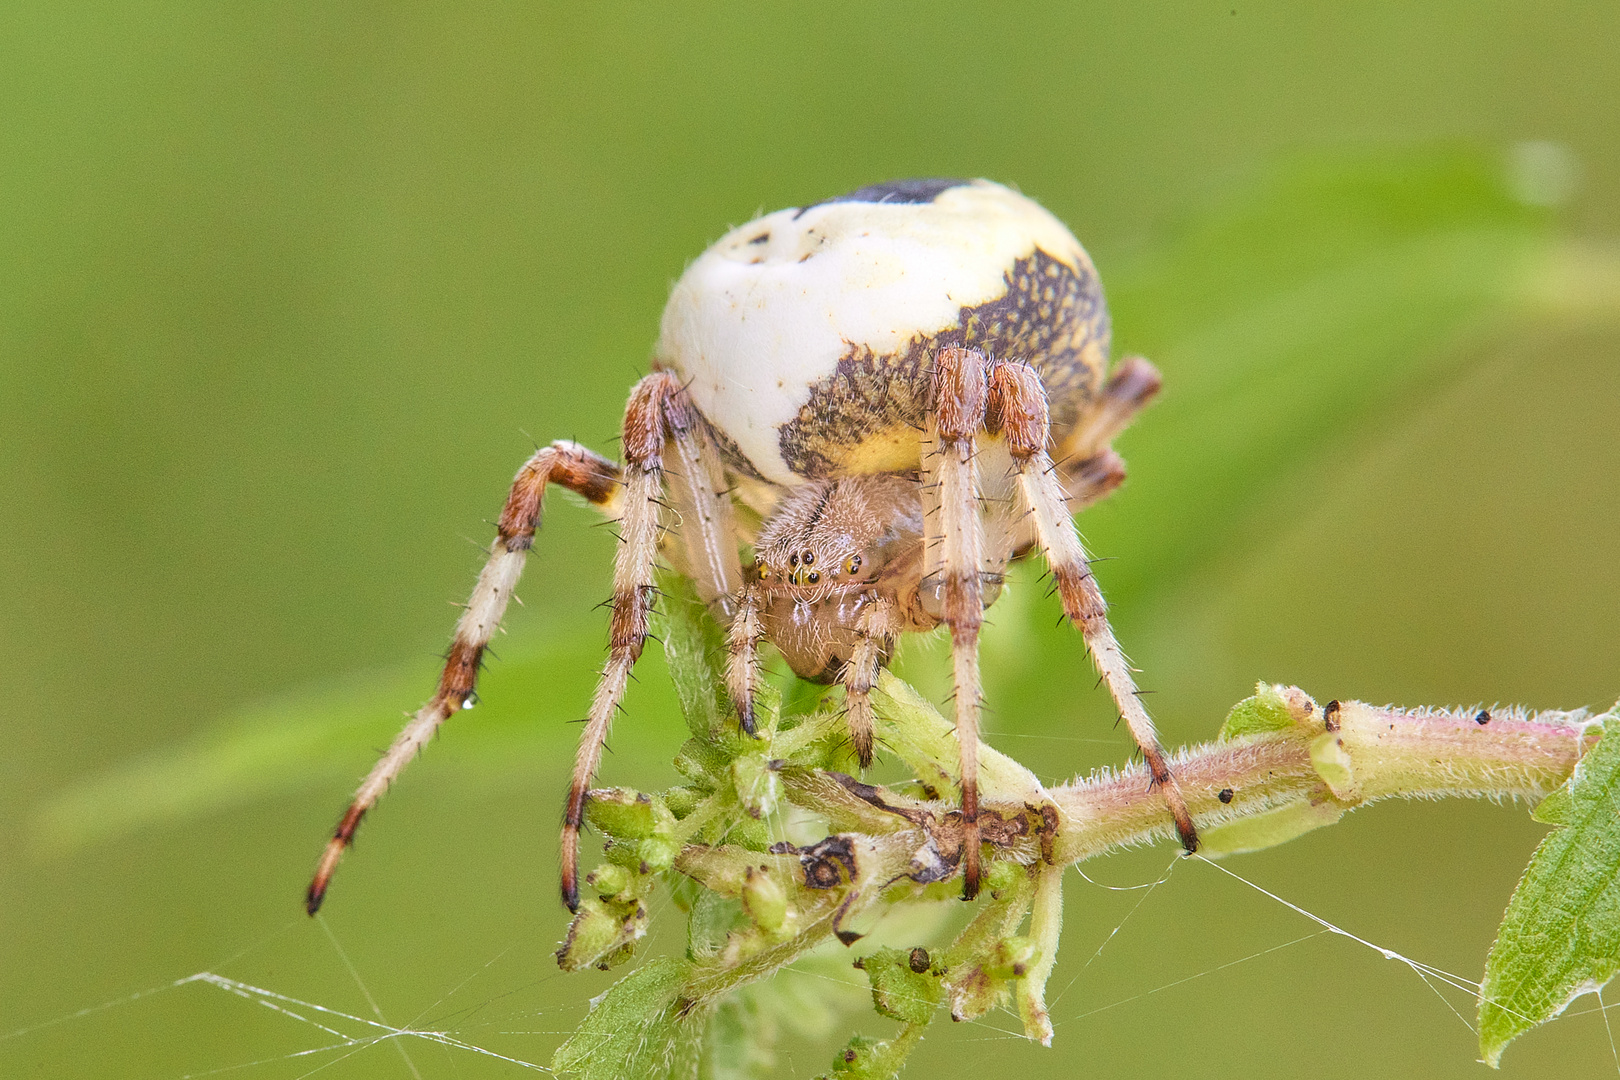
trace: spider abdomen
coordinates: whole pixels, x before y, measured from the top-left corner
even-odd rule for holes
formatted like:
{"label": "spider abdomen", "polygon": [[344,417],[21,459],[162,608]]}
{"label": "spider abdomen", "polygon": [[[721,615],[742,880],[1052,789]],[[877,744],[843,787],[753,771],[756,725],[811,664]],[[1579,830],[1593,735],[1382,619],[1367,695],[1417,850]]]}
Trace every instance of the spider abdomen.
{"label": "spider abdomen", "polygon": [[1028,361],[1039,372],[1050,401],[1053,442],[1059,446],[1102,383],[1107,361],[1109,322],[1100,286],[1089,257],[1066,227],[1034,201],[990,181],[927,180],[880,185],[807,208],[779,211],[730,232],[693,263],[675,286],[663,320],[657,363],[680,374],[698,408],[714,426],[731,469],[789,487],[808,479],[916,470],[930,393],[932,356],[942,346],[969,346],[997,359]]}

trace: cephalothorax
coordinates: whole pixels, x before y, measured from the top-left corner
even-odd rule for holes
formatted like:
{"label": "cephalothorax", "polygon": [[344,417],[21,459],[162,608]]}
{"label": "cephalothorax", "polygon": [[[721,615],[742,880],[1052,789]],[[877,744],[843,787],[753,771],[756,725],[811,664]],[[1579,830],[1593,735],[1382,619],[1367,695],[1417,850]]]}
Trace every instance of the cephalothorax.
{"label": "cephalothorax", "polygon": [[[1190,850],[1197,836],[1109,623],[1071,514],[1119,486],[1125,470],[1109,443],[1160,387],[1152,365],[1133,357],[1107,373],[1109,322],[1095,269],[1068,229],[1030,199],[992,182],[927,179],[875,185],[823,203],[777,212],[730,232],[693,263],[673,288],[650,374],[633,387],[624,420],[622,466],[570,441],[540,449],[518,472],[499,521],[497,540],[457,630],[436,695],[413,718],[361,786],[322,858],[306,900],[312,914],[361,817],[446,718],[471,702],[480,659],[504,612],[538,524],[545,485],[555,482],[582,495],[620,525],[608,656],[581,739],[562,832],[562,894],[576,909],[578,831],[608,726],[646,639],[658,556],[689,577],[729,632],[728,688],[743,729],[752,733],[762,645],[770,641],[799,676],[843,686],[852,742],[862,766],[872,759],[872,718],[867,696],[900,633],[946,627],[951,640],[963,818],[971,836],[977,818],[978,634],[1008,562],[1038,547],[1048,561],[1065,613],[1078,627]],[[961,859],[967,896],[979,890],[979,845],[967,843]]]}

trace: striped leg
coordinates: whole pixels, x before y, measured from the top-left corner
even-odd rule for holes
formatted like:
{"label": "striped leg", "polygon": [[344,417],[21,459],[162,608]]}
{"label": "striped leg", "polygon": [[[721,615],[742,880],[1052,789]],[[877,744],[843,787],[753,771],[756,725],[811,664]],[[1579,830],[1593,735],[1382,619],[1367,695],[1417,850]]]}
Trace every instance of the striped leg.
{"label": "striped leg", "polygon": [[1156,368],[1144,358],[1130,357],[1119,364],[1099,395],[1082,416],[1074,431],[1060,450],[1055,470],[1067,496],[1068,509],[1072,515],[1112,493],[1125,479],[1125,463],[1109,444],[1159,392],[1162,381]]}
{"label": "striped leg", "polygon": [[893,602],[885,598],[875,598],[866,605],[856,629],[858,640],[852,654],[840,673],[840,681],[845,688],[847,719],[852,743],[861,768],[870,767],[873,755],[874,721],[868,694],[877,679],[883,663],[902,627]]}
{"label": "striped leg", "polygon": [[930,451],[924,463],[925,528],[923,602],[951,631],[955,719],[961,769],[961,812],[964,824],[964,897],[972,900],[980,888],[980,851],[977,816],[978,804],[977,755],[981,693],[977,649],[984,611],[981,578],[984,545],[974,465],[975,439],[984,424],[987,394],[987,360],[977,349],[945,348],[935,357],[934,408],[929,420]]}
{"label": "striped leg", "polygon": [[1162,379],[1154,365],[1142,357],[1129,357],[1117,364],[1101,392],[1082,415],[1074,430],[1060,449],[1064,461],[1080,461],[1106,451],[1112,441],[1158,393],[1162,385]]}
{"label": "striped leg", "polygon": [[1169,770],[1152,721],[1139,697],[1130,666],[1108,624],[1106,603],[1095,580],[1046,448],[1049,435],[1047,399],[1037,373],[1025,364],[1001,364],[992,372],[990,423],[1003,433],[1014,461],[1019,487],[1032,517],[1038,541],[1045,554],[1066,614],[1079,628],[1094,661],[1149,768],[1154,783],[1161,790],[1183,844],[1189,852],[1198,849],[1197,834],[1179,788]]}
{"label": "striped leg", "polygon": [[662,372],[645,377],[632,391],[624,421],[623,512],[621,516],[621,542],[615,565],[609,655],[595,693],[577,753],[561,831],[561,893],[571,912],[578,909],[578,842],[588,793],[614,713],[622,699],[631,669],[644,648],[655,587],[654,577],[661,531],[666,459],[680,467],[669,477],[674,509],[680,515],[681,557],[710,602],[727,602],[737,590],[742,573],[718,460],[708,445],[704,424],[672,373]]}
{"label": "striped leg", "polygon": [[737,601],[737,611],[728,630],[727,690],[738,714],[741,729],[752,736],[756,729],[754,702],[760,683],[759,647],[764,638],[764,625],[759,608],[760,598],[757,584],[746,585]]}
{"label": "striped leg", "polygon": [[656,375],[666,402],[664,415],[666,440],[662,453],[669,513],[666,522],[672,543],[665,544],[662,551],[672,569],[692,580],[700,596],[724,626],[734,620],[742,581],[734,507],[717,449],[704,424],[670,374]]}
{"label": "striped leg", "polygon": [[537,452],[517,473],[500,517],[490,555],[461,618],[434,697],[416,713],[358,789],[331,840],[327,844],[306,895],[306,909],[312,916],[319,909],[333,872],[364,815],[449,716],[470,705],[483,652],[498,626],[518,580],[541,517],[542,498],[548,482],[573,490],[614,518],[621,502],[620,474],[617,465],[573,442],[557,442]]}

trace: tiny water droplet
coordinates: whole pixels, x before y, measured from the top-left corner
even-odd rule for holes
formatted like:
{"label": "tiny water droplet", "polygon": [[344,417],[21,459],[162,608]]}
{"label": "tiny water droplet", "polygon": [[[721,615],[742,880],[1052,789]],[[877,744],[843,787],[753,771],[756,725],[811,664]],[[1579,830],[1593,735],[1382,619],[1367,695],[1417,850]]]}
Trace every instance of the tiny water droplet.
{"label": "tiny water droplet", "polygon": [[470,693],[461,701],[460,709],[464,711],[474,708],[478,701],[476,693]]}

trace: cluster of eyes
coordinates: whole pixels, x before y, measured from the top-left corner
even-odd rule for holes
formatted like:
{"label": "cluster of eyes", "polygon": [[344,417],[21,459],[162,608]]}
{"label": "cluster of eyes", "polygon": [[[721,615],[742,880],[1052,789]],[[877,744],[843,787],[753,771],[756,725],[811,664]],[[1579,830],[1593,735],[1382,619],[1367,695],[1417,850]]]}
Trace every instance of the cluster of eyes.
{"label": "cluster of eyes", "polygon": [[[817,584],[821,579],[821,571],[807,569],[815,564],[815,552],[808,550],[802,553],[794,552],[789,557],[790,571],[784,576],[791,584]],[[844,575],[851,576],[857,573],[863,563],[859,554],[845,558],[841,568]],[[771,571],[767,565],[761,564],[758,575],[762,581],[772,577]],[[829,576],[836,578],[839,573],[839,568],[834,567]]]}

